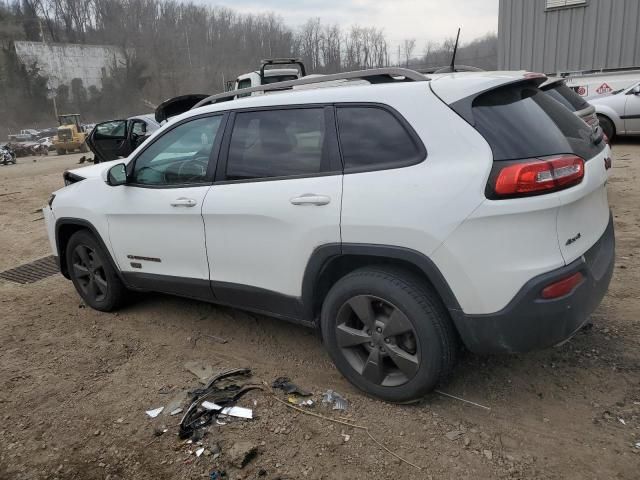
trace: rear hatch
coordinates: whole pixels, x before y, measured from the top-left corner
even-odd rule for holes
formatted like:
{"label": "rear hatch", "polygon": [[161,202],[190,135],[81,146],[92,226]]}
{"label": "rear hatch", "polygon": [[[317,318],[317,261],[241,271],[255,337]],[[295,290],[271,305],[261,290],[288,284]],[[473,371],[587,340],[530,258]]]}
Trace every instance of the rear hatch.
{"label": "rear hatch", "polygon": [[557,201],[556,226],[559,248],[566,263],[570,263],[585,253],[604,233],[610,218],[606,189],[609,148],[599,130],[595,132],[566,108],[538,88],[539,79],[513,82],[454,102],[450,106],[471,124],[486,140],[492,148],[494,161],[485,192],[488,199],[507,203],[512,199],[543,195],[553,196]]}

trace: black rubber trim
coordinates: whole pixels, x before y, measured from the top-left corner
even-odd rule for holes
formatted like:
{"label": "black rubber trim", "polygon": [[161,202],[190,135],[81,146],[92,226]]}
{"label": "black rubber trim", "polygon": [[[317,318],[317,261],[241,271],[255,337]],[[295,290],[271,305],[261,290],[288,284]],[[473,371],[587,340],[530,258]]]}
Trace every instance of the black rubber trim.
{"label": "black rubber trim", "polygon": [[460,304],[440,271],[433,261],[420,252],[406,248],[386,245],[370,244],[342,243],[344,244],[326,244],[315,249],[309,260],[303,277],[302,294],[302,301],[306,315],[310,315],[309,309],[314,305],[314,297],[317,282],[324,270],[329,267],[331,262],[343,256],[372,256],[382,259],[391,259],[400,260],[411,264],[423,272],[436,290],[444,304],[454,318],[454,322],[461,312]]}
{"label": "black rubber trim", "polygon": [[210,302],[216,300],[208,279],[197,279],[180,277],[136,272],[122,272],[125,283],[128,287],[136,290],[149,291],[164,293]]}
{"label": "black rubber trim", "polygon": [[216,298],[215,303],[279,318],[309,326],[313,325],[312,319],[305,315],[302,303],[300,298],[286,295],[273,291],[256,287],[226,282],[212,281],[211,286]]}
{"label": "black rubber trim", "polygon": [[61,249],[60,240],[60,231],[62,226],[69,225],[75,225],[89,230],[94,236],[107,256],[111,266],[125,284],[123,277],[117,265],[111,256],[110,252],[96,228],[89,222],[87,220],[70,217],[62,217],[57,219],[55,225],[55,235],[57,254],[59,261],[60,270],[65,278],[70,279],[66,266],[65,258],[66,254],[66,244]]}
{"label": "black rubber trim", "polygon": [[[601,239],[579,258],[570,264],[550,272],[537,276],[526,283],[507,306],[498,312],[490,314],[474,315],[461,314],[456,324],[461,337],[467,348],[474,352],[483,354],[524,352],[556,345],[569,338],[586,322],[589,316],[600,303],[608,288],[612,276],[615,259],[615,237],[612,217]],[[546,300],[541,298],[542,289],[555,281],[568,277],[577,272],[581,272],[585,278],[572,292],[558,299]]]}

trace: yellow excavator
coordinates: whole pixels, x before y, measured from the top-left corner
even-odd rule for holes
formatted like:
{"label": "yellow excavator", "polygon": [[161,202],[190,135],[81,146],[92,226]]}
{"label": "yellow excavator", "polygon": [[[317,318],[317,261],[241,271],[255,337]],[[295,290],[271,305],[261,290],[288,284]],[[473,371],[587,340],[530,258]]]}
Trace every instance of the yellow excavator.
{"label": "yellow excavator", "polygon": [[87,133],[80,122],[80,114],[66,114],[58,116],[59,126],[57,130],[57,135],[54,137],[53,144],[58,155],[63,155],[78,150],[83,153],[89,151],[86,142]]}

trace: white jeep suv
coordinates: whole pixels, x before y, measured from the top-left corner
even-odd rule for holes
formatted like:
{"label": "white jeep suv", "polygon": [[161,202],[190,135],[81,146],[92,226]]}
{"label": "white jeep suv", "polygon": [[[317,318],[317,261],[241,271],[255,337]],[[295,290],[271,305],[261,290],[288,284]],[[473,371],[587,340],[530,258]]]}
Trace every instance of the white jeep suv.
{"label": "white jeep suv", "polygon": [[[358,388],[387,401],[404,402],[418,399],[442,381],[452,369],[460,343],[473,352],[520,352],[555,345],[571,337],[599,304],[610,282],[614,260],[614,236],[606,189],[610,149],[590,127],[537,87],[546,78],[530,74],[479,73],[449,74],[432,81],[414,71],[383,69],[356,74],[372,84],[350,86],[348,81],[330,88],[281,91],[286,87],[315,80],[303,79],[264,87],[279,92],[227,101],[233,93],[211,96],[157,130],[127,158],[66,172],[66,186],[54,194],[44,211],[51,244],[64,276],[72,280],[83,301],[95,309],[109,311],[121,306],[127,290],[163,292],[267,314],[321,329],[323,341],[338,369]],[[343,77],[333,74],[317,82]]]}

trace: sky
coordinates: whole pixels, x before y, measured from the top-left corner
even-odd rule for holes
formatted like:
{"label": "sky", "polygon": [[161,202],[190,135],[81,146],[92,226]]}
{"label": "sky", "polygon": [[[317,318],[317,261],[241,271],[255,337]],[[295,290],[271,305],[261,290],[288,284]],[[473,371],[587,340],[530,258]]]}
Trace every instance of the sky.
{"label": "sky", "polygon": [[228,6],[240,12],[253,13],[271,11],[281,16],[288,25],[295,28],[311,17],[320,17],[323,22],[347,27],[353,24],[383,28],[394,49],[406,38],[416,38],[416,51],[421,51],[428,41],[442,42],[445,38],[455,36],[458,26],[462,28],[461,43],[466,43],[489,32],[497,32],[498,18],[498,0],[196,0],[197,3]]}

